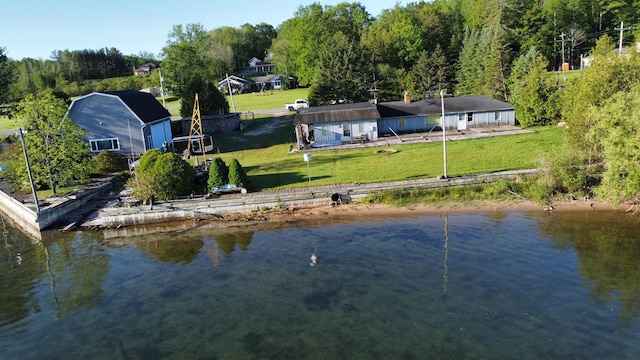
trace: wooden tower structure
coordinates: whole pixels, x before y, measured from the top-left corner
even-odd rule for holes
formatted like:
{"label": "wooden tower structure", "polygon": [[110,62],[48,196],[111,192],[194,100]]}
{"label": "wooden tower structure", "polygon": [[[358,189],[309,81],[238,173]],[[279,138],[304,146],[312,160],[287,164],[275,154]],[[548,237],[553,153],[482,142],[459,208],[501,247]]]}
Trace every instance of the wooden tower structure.
{"label": "wooden tower structure", "polygon": [[[204,140],[202,122],[200,111],[198,95],[196,92],[192,116],[188,143],[187,148],[189,155],[193,153],[192,149],[193,139],[199,137],[200,146],[200,150],[205,157],[206,151],[204,144]],[[196,159],[197,162],[197,156]]]}

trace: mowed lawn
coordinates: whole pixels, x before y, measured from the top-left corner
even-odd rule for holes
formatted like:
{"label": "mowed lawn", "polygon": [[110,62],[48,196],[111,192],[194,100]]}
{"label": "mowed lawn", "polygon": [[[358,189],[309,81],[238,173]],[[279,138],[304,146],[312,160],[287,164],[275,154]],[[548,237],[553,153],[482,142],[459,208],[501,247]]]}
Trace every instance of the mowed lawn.
{"label": "mowed lawn", "polygon": [[[247,172],[253,185],[259,189],[272,189],[305,187],[309,185],[308,174],[310,173],[312,186],[355,183],[372,183],[436,177],[444,174],[442,142],[433,142],[392,146],[396,153],[377,153],[382,149],[390,149],[386,146],[347,150],[334,150],[314,151],[309,165],[303,160],[303,152],[288,153],[289,146],[295,143],[292,121],[294,115],[288,115],[283,121],[272,118],[257,120],[254,129],[274,121],[279,125],[270,133],[258,136],[249,136],[238,133],[215,135],[214,140],[221,153],[206,156],[210,158],[220,156],[227,164],[235,157]],[[448,176],[456,176],[509,170],[537,168],[540,155],[557,150],[561,143],[562,129],[556,127],[536,128],[535,133],[503,136],[488,138],[447,142]]]}

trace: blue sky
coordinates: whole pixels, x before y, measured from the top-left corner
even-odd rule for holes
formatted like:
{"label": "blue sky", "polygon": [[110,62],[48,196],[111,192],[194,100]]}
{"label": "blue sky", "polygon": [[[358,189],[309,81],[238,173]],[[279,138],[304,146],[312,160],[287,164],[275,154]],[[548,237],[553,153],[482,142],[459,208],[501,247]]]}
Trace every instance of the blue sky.
{"label": "blue sky", "polygon": [[[8,57],[18,61],[24,58],[49,59],[53,50],[73,50],[110,48],[115,46],[123,55],[138,54],[143,51],[159,55],[167,40],[173,25],[195,23],[201,24],[208,30],[225,26],[237,27],[247,23],[254,25],[264,22],[276,27],[286,20],[292,18],[298,7],[313,4],[313,0],[278,0],[274,1],[236,0],[200,0],[172,1],[160,0],[147,2],[126,0],[91,1],[87,0],[12,0],[3,5],[0,17],[0,47],[4,47]],[[382,10],[392,8],[397,4],[403,6],[409,1],[359,0],[373,17],[378,16]],[[346,1],[318,0],[321,5],[334,5]]]}

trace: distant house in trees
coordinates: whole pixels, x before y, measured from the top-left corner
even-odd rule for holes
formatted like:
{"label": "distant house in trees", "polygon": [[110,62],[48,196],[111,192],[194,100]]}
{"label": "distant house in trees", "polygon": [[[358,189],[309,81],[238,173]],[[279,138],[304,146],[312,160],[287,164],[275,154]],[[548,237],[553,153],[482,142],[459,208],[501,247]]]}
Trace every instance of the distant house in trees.
{"label": "distant house in trees", "polygon": [[75,124],[84,129],[92,152],[99,152],[106,150],[136,157],[153,148],[162,148],[164,143],[172,144],[171,115],[150,93],[130,90],[126,91],[104,92],[95,92],[76,99],[72,102],[67,114]]}
{"label": "distant house in trees", "polygon": [[[429,98],[412,102],[409,96],[403,101],[386,102],[377,104],[367,103],[340,104],[300,109],[294,120],[296,138],[299,145],[319,147],[337,145],[345,142],[362,141],[372,141],[384,136],[430,131],[434,128],[442,128],[442,104],[440,99]],[[448,130],[464,130],[471,128],[512,125],[516,124],[514,108],[511,104],[485,96],[469,96],[467,97],[445,97],[444,102],[445,112],[444,127]]]}
{"label": "distant house in trees", "polygon": [[157,69],[156,65],[152,63],[147,63],[135,68],[134,66],[133,73],[136,76],[148,75],[150,74]]}
{"label": "distant house in trees", "polygon": [[269,62],[267,62],[266,58],[265,60],[261,60],[255,57],[252,57],[248,62],[248,69],[247,67],[248,72],[259,72],[270,73],[274,71],[275,69],[275,65]]}
{"label": "distant house in trees", "polygon": [[235,93],[247,91],[251,89],[253,81],[234,75],[231,75],[226,78],[222,80],[218,83],[218,89],[224,94],[229,92],[229,86],[234,94]]}

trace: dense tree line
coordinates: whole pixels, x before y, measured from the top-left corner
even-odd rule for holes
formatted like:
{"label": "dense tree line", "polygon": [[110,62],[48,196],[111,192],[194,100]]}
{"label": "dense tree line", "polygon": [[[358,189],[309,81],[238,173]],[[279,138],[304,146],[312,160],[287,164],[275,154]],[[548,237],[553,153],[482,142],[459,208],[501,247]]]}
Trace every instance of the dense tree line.
{"label": "dense tree line", "polygon": [[148,76],[132,76],[134,67],[150,62],[157,63],[152,54],[130,55],[125,57],[116,48],[106,48],[98,50],[54,51],[48,60],[26,58],[17,61],[7,58],[3,51],[0,51],[0,87],[5,84],[1,92],[0,103],[17,102],[30,94],[34,95],[49,90],[64,94],[68,97],[83,95],[93,91],[140,89],[151,86],[159,86],[159,77],[156,73]]}

